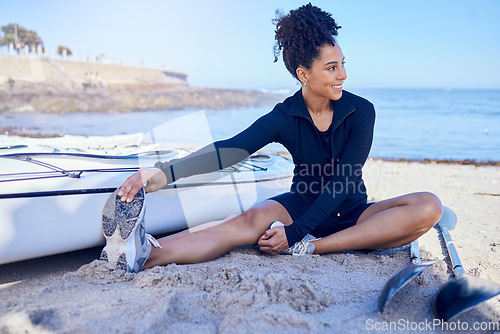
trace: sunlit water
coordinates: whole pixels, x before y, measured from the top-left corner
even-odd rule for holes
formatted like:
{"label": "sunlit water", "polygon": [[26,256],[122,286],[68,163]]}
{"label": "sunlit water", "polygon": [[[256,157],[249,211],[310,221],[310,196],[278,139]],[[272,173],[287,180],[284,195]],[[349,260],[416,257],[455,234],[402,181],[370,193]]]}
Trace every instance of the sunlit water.
{"label": "sunlit water", "polygon": [[[427,90],[365,89],[352,91],[374,102],[377,113],[374,141],[370,156],[374,157],[420,159],[468,159],[484,161],[500,161],[500,90],[481,91],[457,90],[450,91],[438,90]],[[169,124],[173,120],[183,116],[196,115],[189,119],[189,129],[185,131],[162,126],[158,131],[164,130],[167,143],[176,146],[198,147],[210,141],[227,138],[244,129],[260,116],[271,110],[273,106],[246,109],[215,111],[207,109],[203,115],[195,110],[183,111],[149,111],[107,114],[99,113],[48,114],[37,112],[20,113],[10,112],[1,113],[1,128],[12,127],[18,130],[24,127],[36,132],[56,134],[109,135],[142,132],[146,132],[162,124]],[[274,150],[284,150],[279,144],[271,144],[267,149]],[[206,135],[208,126],[211,135]]]}

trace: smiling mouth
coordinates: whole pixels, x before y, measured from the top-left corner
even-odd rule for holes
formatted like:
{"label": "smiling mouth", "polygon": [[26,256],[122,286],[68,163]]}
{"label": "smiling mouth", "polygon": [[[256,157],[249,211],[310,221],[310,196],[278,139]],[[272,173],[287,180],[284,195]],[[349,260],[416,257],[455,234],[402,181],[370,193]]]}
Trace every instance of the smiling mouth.
{"label": "smiling mouth", "polygon": [[342,85],[333,85],[332,87],[335,89],[342,89]]}

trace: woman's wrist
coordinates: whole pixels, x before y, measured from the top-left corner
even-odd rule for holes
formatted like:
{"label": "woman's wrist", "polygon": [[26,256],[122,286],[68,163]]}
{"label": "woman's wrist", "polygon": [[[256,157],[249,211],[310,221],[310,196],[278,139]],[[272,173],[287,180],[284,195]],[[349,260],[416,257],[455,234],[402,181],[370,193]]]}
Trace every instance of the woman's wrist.
{"label": "woman's wrist", "polygon": [[167,162],[163,163],[159,161],[155,163],[154,167],[160,169],[165,175],[167,180],[167,184],[170,184],[174,182],[175,180],[173,173],[173,169],[171,164]]}

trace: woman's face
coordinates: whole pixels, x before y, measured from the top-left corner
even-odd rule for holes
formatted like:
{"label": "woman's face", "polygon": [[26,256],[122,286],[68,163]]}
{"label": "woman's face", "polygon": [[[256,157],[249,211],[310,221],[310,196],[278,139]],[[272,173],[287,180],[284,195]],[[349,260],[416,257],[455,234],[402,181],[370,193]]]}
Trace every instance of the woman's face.
{"label": "woman's face", "polygon": [[334,46],[326,44],[321,47],[319,58],[313,61],[310,69],[305,69],[305,78],[307,85],[303,88],[308,91],[307,93],[327,98],[331,100],[339,100],[342,96],[342,86],[343,82],[347,77],[344,65],[344,57],[341,49],[337,44]]}

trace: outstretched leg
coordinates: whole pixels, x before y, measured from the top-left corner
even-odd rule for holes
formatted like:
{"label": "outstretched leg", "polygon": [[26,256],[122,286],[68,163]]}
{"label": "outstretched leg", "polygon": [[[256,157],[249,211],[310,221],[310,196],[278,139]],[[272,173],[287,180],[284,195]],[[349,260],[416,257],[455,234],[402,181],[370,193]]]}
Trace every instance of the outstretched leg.
{"label": "outstretched leg", "polygon": [[236,247],[256,244],[258,240],[267,229],[272,222],[277,220],[283,222],[287,225],[292,223],[292,220],[286,209],[276,201],[266,200],[237,216],[230,217],[222,221],[208,223],[158,240],[163,248],[153,248],[151,253],[148,259],[144,265],[144,269],[159,265],[165,265],[171,263],[183,264],[190,263],[197,263],[211,260],[230,251]]}
{"label": "outstretched leg", "polygon": [[437,223],[442,213],[442,206],[440,201],[434,194],[424,192],[410,194],[378,202],[367,208],[359,218],[356,225],[313,242],[316,247],[315,252],[319,254],[331,252],[366,249],[394,248],[410,243],[425,233]]}

